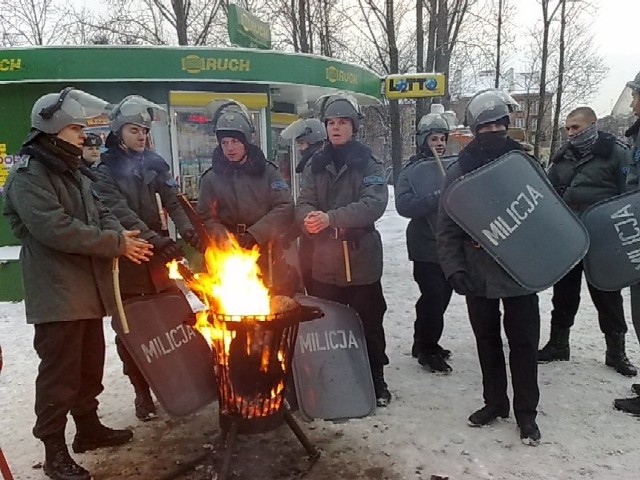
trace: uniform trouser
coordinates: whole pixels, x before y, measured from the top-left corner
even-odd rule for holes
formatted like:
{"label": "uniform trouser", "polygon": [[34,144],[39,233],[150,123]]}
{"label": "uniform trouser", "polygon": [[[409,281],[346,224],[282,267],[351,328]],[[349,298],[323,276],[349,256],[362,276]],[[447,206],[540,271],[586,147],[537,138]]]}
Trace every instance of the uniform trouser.
{"label": "uniform trouser", "polygon": [[438,344],[444,328],[444,314],[452,295],[452,288],[445,276],[439,264],[431,262],[415,262],[413,267],[413,276],[419,287],[421,294],[415,305],[416,313],[416,320],[414,326],[414,339],[418,341],[421,348],[428,354],[438,354]]}
{"label": "uniform trouser", "polygon": [[[504,327],[509,345],[509,363],[514,394],[513,408],[517,421],[536,418],[539,393],[537,378],[538,367],[537,356],[540,328],[540,319],[537,294],[523,296],[502,298],[504,313]],[[467,296],[466,300],[470,320],[476,340],[477,348],[483,379],[483,395],[485,404],[501,408],[508,407],[507,383],[506,368],[501,334],[500,317],[500,299]]]}
{"label": "uniform trouser", "polygon": [[36,421],[33,431],[34,436],[39,439],[64,431],[69,411],[76,418],[96,411],[98,404],[97,396],[104,390],[102,384],[105,356],[105,343],[102,318],[82,320],[57,322],[35,325],[34,346],[40,360],[35,386],[35,405]]}
{"label": "uniform trouser", "polygon": [[[554,327],[569,328],[574,324],[574,320],[579,308],[583,266],[582,261],[553,286],[551,323]],[[620,290],[614,291],[605,291],[599,290],[587,282],[591,298],[598,312],[598,319],[601,331],[605,334],[626,333],[628,328],[624,317],[623,300]]]}
{"label": "uniform trouser", "polygon": [[383,326],[383,318],[387,307],[380,281],[369,285],[346,286],[345,287],[314,281],[314,295],[318,297],[344,304],[349,306],[357,312],[362,322],[370,364],[372,371],[380,370],[390,362],[385,352],[386,346],[385,334]]}
{"label": "uniform trouser", "polygon": [[301,235],[299,238],[299,243],[298,256],[300,269],[303,285],[308,295],[314,295],[313,290],[312,265],[313,250],[314,246],[313,240],[305,235]]}

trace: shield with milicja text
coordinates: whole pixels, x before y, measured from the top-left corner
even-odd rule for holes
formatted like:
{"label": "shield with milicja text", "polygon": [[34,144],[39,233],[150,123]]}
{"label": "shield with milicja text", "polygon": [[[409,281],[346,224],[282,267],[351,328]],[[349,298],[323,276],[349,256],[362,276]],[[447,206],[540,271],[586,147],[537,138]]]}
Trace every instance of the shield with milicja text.
{"label": "shield with milicja text", "polygon": [[118,315],[113,315],[112,326],[122,341],[165,411],[175,417],[181,417],[195,412],[218,398],[215,377],[213,355],[211,348],[202,335],[191,327],[194,314],[187,300],[181,292],[172,292],[136,297],[125,300],[123,306],[130,333],[125,334],[121,320]]}
{"label": "shield with milicja text", "polygon": [[362,323],[356,311],[345,305],[313,296],[299,296],[295,298],[303,305],[317,307],[323,311],[325,317],[300,323],[295,348],[292,366],[298,405],[302,414],[308,418],[317,418],[331,420],[364,417],[374,412],[376,401]]}
{"label": "shield with milicja text", "polygon": [[584,257],[589,247],[589,238],[585,227],[562,200],[548,181],[542,169],[533,158],[520,151],[513,151],[453,181],[443,194],[442,200],[445,211],[507,272],[522,286],[532,291],[540,291],[553,285]]}
{"label": "shield with milicja text", "polygon": [[597,288],[606,291],[615,291],[636,283],[640,282],[640,190],[636,190],[600,202],[592,206],[583,213],[581,219],[589,233],[590,241],[590,246],[584,261],[585,274],[589,282]]}

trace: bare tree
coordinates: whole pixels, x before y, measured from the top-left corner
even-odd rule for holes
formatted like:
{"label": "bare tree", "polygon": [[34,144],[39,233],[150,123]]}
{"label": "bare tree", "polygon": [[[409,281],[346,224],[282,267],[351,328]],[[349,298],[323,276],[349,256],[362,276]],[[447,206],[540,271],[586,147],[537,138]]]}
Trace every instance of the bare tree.
{"label": "bare tree", "polygon": [[67,37],[68,31],[66,19],[62,14],[61,9],[56,0],[0,0],[0,32],[2,36],[1,43],[5,46],[64,44]]}

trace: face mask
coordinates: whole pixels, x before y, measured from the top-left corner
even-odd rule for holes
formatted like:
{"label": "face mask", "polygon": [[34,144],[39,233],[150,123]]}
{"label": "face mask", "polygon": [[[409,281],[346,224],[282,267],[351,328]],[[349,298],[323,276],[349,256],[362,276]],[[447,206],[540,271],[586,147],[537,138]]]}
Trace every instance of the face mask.
{"label": "face mask", "polygon": [[481,149],[490,156],[502,153],[506,145],[507,137],[507,130],[501,130],[499,131],[494,131],[479,133],[476,135],[476,139]]}
{"label": "face mask", "polygon": [[595,143],[597,139],[598,135],[597,128],[595,124],[593,124],[581,132],[569,138],[569,142],[575,150],[579,152],[582,155],[584,155],[590,151]]}

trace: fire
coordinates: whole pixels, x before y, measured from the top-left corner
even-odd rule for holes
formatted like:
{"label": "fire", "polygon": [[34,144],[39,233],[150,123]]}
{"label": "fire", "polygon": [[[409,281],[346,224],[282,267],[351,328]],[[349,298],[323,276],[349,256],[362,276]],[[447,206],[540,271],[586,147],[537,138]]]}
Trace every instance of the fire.
{"label": "fire", "polygon": [[191,280],[184,277],[179,270],[178,262],[174,261],[168,264],[170,278],[182,278],[193,291],[208,302],[214,303],[210,305],[217,313],[236,316],[267,316],[271,314],[269,292],[261,278],[261,273],[257,263],[260,252],[256,246],[251,250],[246,250],[240,247],[234,238],[229,238],[226,244],[208,248],[205,254],[206,273],[195,274]]}
{"label": "fire", "polygon": [[[207,308],[197,313],[196,329],[204,336],[213,347],[217,358],[216,372],[218,377],[230,375],[228,387],[222,387],[221,397],[225,398],[225,403],[243,415],[248,417],[265,416],[280,408],[283,400],[284,378],[280,373],[285,371],[284,357],[277,347],[273,351],[269,343],[273,335],[258,328],[252,332],[229,329],[225,322],[260,322],[272,320],[276,315],[272,314],[271,299],[268,288],[264,284],[258,264],[259,251],[256,246],[251,250],[242,249],[233,237],[226,242],[210,246],[205,253],[206,272],[193,274],[183,262],[174,261],[167,265],[170,277],[184,280],[186,285],[197,295]],[[267,388],[259,393],[249,393],[261,379]],[[243,377],[244,371],[256,368],[249,382]],[[274,385],[268,382],[277,373]]]}

